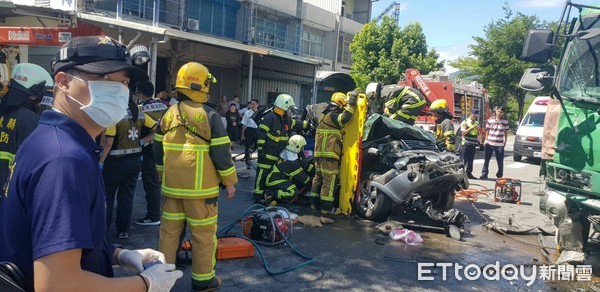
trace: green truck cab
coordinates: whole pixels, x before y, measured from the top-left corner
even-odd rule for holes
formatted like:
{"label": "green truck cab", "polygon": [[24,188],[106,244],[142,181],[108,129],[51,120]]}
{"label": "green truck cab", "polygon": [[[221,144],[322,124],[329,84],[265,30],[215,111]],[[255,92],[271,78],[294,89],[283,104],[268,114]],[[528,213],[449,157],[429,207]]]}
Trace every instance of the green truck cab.
{"label": "green truck cab", "polygon": [[556,235],[557,244],[564,250],[582,251],[588,249],[596,249],[600,227],[600,5],[596,6],[575,4],[567,1],[564,7],[559,25],[556,31],[548,30],[532,30],[527,34],[521,59],[540,64],[548,64],[554,53],[561,53],[557,65],[546,68],[531,68],[526,70],[520,82],[520,87],[529,91],[539,91],[545,88],[550,90],[551,96],[544,124],[544,133],[542,141],[542,166],[545,173],[545,188],[543,196],[540,200],[540,212],[550,217],[557,228]]}

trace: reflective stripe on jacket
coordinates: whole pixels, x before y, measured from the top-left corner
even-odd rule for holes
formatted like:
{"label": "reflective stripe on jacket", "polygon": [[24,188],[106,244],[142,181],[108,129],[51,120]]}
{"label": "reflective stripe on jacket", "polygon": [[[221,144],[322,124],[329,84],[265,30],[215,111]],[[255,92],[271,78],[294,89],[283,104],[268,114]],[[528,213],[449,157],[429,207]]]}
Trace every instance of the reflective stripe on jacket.
{"label": "reflective stripe on jacket", "polygon": [[293,120],[286,116],[279,116],[273,110],[264,116],[259,123],[258,130],[257,147],[259,156],[264,155],[266,159],[276,162],[279,158],[279,155],[287,145],[291,129],[300,130],[308,124],[305,120],[304,122]]}
{"label": "reflective stripe on jacket", "polygon": [[219,196],[219,182],[226,186],[234,185],[237,181],[237,174],[231,157],[230,140],[221,121],[220,113],[207,105],[186,100],[170,107],[164,115],[155,135],[154,152],[157,169],[162,176],[162,191],[164,196],[176,198],[210,198]]}
{"label": "reflective stripe on jacket", "polygon": [[[141,156],[142,148],[140,145],[140,140],[142,137],[142,131],[144,127],[151,129],[156,125],[156,122],[146,114],[139,112],[137,120],[133,121],[132,113],[129,109],[127,115],[114,126],[107,128],[105,135],[116,138],[114,142],[107,158],[108,159],[116,157],[128,157]],[[151,130],[147,130],[148,133]]]}
{"label": "reflective stripe on jacket", "polygon": [[293,161],[285,160],[280,159],[278,163],[273,167],[271,171],[268,175],[266,179],[266,186],[271,188],[283,183],[290,181],[297,185],[304,185],[309,184],[310,178],[303,167],[301,161],[298,159]]}
{"label": "reflective stripe on jacket", "polygon": [[465,127],[466,125],[465,129],[472,128],[470,127],[475,126],[473,130],[470,131],[467,135],[463,135],[462,140],[462,145],[478,145],[479,143],[478,137],[479,133],[479,125],[477,121],[472,121],[471,119],[467,119],[461,123],[461,132],[464,125]]}
{"label": "reflective stripe on jacket", "polygon": [[339,160],[342,154],[342,129],[344,125],[350,121],[354,112],[354,107],[348,106],[341,112],[340,108],[336,111],[329,112],[324,115],[318,125],[315,136],[315,140],[314,157],[320,157],[331,158]]}
{"label": "reflective stripe on jacket", "polygon": [[440,123],[436,125],[436,131],[435,136],[438,143],[444,143],[447,150],[452,151],[456,151],[455,140],[455,133],[454,126],[449,118],[446,118]]}
{"label": "reflective stripe on jacket", "polygon": [[382,90],[382,95],[386,101],[384,106],[389,109],[389,117],[409,124],[413,125],[422,108],[426,103],[425,99],[418,90],[408,86],[388,85]]}

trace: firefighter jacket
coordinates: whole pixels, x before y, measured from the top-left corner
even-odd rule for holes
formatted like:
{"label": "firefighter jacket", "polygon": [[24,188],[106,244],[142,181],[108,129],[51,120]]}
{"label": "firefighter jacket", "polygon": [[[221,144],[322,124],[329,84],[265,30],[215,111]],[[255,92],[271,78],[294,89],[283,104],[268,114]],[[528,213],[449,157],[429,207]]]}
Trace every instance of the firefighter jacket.
{"label": "firefighter jacket", "polygon": [[438,145],[442,145],[442,147],[449,151],[456,151],[455,143],[456,143],[454,126],[452,123],[450,118],[443,116],[436,121],[435,137]]}
{"label": "firefighter jacket", "polygon": [[295,184],[299,188],[306,185],[310,182],[310,178],[303,167],[302,163],[300,159],[292,160],[279,159],[279,160],[273,167],[271,171],[268,175],[266,179],[266,186],[270,188],[274,187],[278,185],[283,184],[290,181]]}
{"label": "firefighter jacket", "polygon": [[271,111],[264,116],[260,121],[258,128],[257,148],[260,155],[264,155],[266,159],[270,160],[274,163],[278,161],[279,157],[278,156],[287,145],[291,130],[300,130],[307,127],[307,121],[300,121],[287,117],[287,115],[280,116],[273,111]]}
{"label": "firefighter jacket", "polygon": [[222,123],[220,114],[213,108],[206,104],[185,100],[170,107],[164,115],[157,129],[153,149],[159,175],[162,179],[162,191],[164,196],[181,199],[200,199],[217,197],[219,193],[219,182],[228,187],[237,183],[237,174],[231,157],[230,140]]}
{"label": "firefighter jacket", "polygon": [[139,157],[142,153],[142,148],[140,144],[140,138],[143,138],[142,133],[143,127],[148,128],[149,131],[156,126],[156,122],[146,114],[139,112],[137,120],[133,120],[132,112],[128,110],[127,115],[114,126],[107,128],[105,132],[105,136],[114,137],[115,141],[112,146],[106,160],[133,157]]}
{"label": "firefighter jacket", "polygon": [[[141,106],[141,112],[145,113],[154,120],[159,123],[161,118],[168,108],[165,104],[158,99],[147,99]],[[151,143],[143,148],[143,153],[146,157],[153,156],[153,152]],[[142,129],[141,136],[142,138],[152,133],[150,129],[145,127]]]}
{"label": "firefighter jacket", "polygon": [[11,89],[8,94],[4,96],[0,105],[0,185],[3,186],[7,179],[9,172],[9,166],[22,142],[26,139],[37,126],[40,116],[36,113],[34,105],[27,100],[28,98],[27,94],[18,90]]}
{"label": "firefighter jacket", "polygon": [[477,121],[473,121],[469,118],[466,119],[466,120],[461,123],[461,132],[475,126],[468,134],[462,136],[462,145],[478,145],[479,143],[478,137],[479,133],[479,125]]}
{"label": "firefighter jacket", "polygon": [[426,102],[425,98],[420,93],[420,92],[413,88],[408,86],[389,85],[382,88],[382,95],[386,101],[384,106],[389,109],[389,117],[406,123],[412,125],[413,125]]}
{"label": "firefighter jacket", "polygon": [[350,121],[354,112],[354,107],[348,105],[343,111],[339,107],[330,105],[325,111],[324,115],[318,124],[315,136],[315,145],[314,156],[318,158],[330,158],[338,160],[341,158],[342,152],[342,129],[346,123]]}

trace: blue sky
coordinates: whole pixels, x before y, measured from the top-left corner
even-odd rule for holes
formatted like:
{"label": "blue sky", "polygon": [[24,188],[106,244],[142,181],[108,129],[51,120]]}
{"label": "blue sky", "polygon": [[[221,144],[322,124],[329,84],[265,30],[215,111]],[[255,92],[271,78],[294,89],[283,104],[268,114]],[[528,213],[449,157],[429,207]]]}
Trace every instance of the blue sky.
{"label": "blue sky", "polygon": [[[419,22],[423,28],[429,48],[435,48],[442,59],[452,60],[460,56],[466,56],[469,51],[468,45],[474,43],[473,36],[484,36],[483,28],[494,20],[504,17],[502,7],[506,1],[514,12],[521,12],[527,15],[537,15],[541,20],[558,21],[565,2],[564,0],[456,0],[421,0],[407,1],[379,0],[373,3],[372,17],[376,17],[392,3],[396,2],[401,4],[401,8],[399,24],[401,28],[410,22]],[[573,0],[573,2],[581,4],[591,4],[600,2],[600,0]],[[446,68],[451,72],[454,68]]]}

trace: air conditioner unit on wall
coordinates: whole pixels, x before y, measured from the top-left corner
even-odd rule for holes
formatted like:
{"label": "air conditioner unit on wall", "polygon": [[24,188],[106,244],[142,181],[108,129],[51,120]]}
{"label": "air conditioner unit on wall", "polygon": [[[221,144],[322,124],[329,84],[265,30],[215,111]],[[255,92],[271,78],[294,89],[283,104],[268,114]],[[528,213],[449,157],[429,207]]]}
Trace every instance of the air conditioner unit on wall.
{"label": "air conditioner unit on wall", "polygon": [[188,18],[187,23],[187,27],[189,30],[193,30],[198,31],[199,29],[199,20]]}

